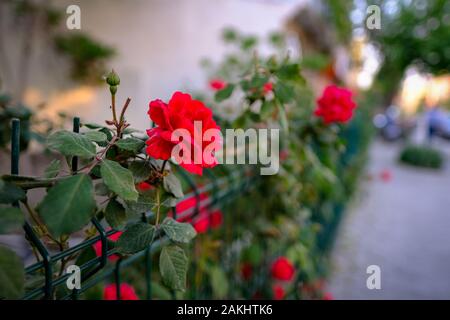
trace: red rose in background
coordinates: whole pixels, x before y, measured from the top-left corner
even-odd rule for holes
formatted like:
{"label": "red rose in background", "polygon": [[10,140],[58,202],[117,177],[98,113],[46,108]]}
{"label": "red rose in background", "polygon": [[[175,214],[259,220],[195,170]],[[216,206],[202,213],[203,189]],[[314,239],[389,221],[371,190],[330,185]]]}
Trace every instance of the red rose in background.
{"label": "red rose in background", "polygon": [[[178,139],[172,140],[172,133],[178,129],[184,129],[188,131],[190,135],[190,141],[185,141],[190,149],[191,153],[190,161],[181,161],[180,166],[192,173],[201,175],[204,168],[217,166],[217,161],[213,154],[214,150],[219,149],[221,142],[216,136],[211,139],[214,141],[204,141],[203,136],[206,130],[213,129],[221,130],[213,119],[211,110],[206,107],[201,101],[193,100],[189,94],[179,92],[175,92],[167,105],[162,100],[155,100],[150,102],[148,114],[157,126],[157,127],[147,130],[149,138],[146,143],[147,145],[146,151],[148,155],[156,159],[169,160],[172,155],[172,149],[179,143]],[[194,136],[194,131],[199,129],[194,126],[194,122],[201,122],[202,128],[202,132],[197,132]],[[207,147],[211,154],[206,155],[213,161],[209,162],[202,155]],[[195,136],[200,136],[200,141],[196,141]],[[197,157],[193,156],[197,153]]]}
{"label": "red rose in background", "polygon": [[205,209],[205,210],[201,211],[200,214],[197,219],[193,222],[193,226],[197,232],[198,233],[203,233],[207,231],[210,226],[212,230],[220,227],[221,223],[222,225],[223,217],[222,213],[219,209],[213,212],[209,212],[209,211]]}
{"label": "red rose in background", "polygon": [[273,88],[273,84],[274,83],[268,82],[264,84],[263,89],[264,94],[268,94],[268,93],[272,92]]}
{"label": "red rose in background", "polygon": [[138,184],[137,183],[137,188],[138,190],[143,192],[153,189],[154,187],[150,184],[146,182],[142,182]]}
{"label": "red rose in background", "polygon": [[386,169],[382,170],[380,174],[380,178],[385,182],[389,182],[392,178],[392,174],[390,170]]}
{"label": "red rose in background", "polygon": [[277,284],[272,287],[273,299],[276,300],[280,300],[284,299],[285,295],[285,291],[283,287],[282,286]]}
{"label": "red rose in background", "polygon": [[295,269],[292,263],[285,257],[279,257],[274,261],[272,265],[271,270],[272,277],[279,280],[288,281],[292,280],[295,272]]}
{"label": "red rose in background", "polygon": [[[190,215],[182,218],[177,218],[177,221],[182,222],[187,222],[192,224],[197,233],[203,233],[207,232],[208,228],[215,229],[221,226],[223,222],[223,215],[220,210],[210,211],[210,208],[204,204],[209,203],[208,199],[209,197],[207,193],[201,193],[198,197],[194,196],[190,197],[179,202],[176,206],[176,210],[177,214],[190,210]],[[196,206],[199,201],[199,212],[197,216],[193,218],[191,216],[195,211]]]}
{"label": "red rose in background", "polygon": [[[102,253],[102,244],[100,240],[93,244],[93,248],[97,257],[101,257]],[[120,237],[122,234],[123,233],[119,231],[119,232],[113,234],[108,237],[109,240],[113,241],[117,241]],[[119,257],[119,256],[115,254],[110,256],[107,258],[111,261],[114,261],[118,259]]]}
{"label": "red rose in background", "polygon": [[329,292],[326,292],[323,296],[323,300],[334,300],[334,299],[333,295]]}
{"label": "red rose in background", "polygon": [[243,263],[241,267],[241,275],[244,280],[248,280],[252,277],[253,273],[253,266],[249,263]]}
{"label": "red rose in background", "polygon": [[[126,283],[122,283],[121,285],[120,283],[120,299],[123,300],[139,300],[139,299],[136,294],[134,288],[130,285]],[[104,289],[103,301],[104,300],[117,300],[117,292],[116,285],[114,284],[108,284]]]}
{"label": "red rose in background", "polygon": [[317,107],[314,113],[317,116],[323,118],[324,122],[327,124],[335,122],[339,122],[344,123],[351,119],[353,114],[353,110],[356,108],[356,104],[352,101],[352,91],[342,88],[340,88],[334,85],[331,85],[326,87],[321,97],[317,101]]}
{"label": "red rose in background", "polygon": [[212,90],[216,91],[224,89],[227,85],[228,84],[224,81],[220,79],[214,79],[210,80],[209,84]]}

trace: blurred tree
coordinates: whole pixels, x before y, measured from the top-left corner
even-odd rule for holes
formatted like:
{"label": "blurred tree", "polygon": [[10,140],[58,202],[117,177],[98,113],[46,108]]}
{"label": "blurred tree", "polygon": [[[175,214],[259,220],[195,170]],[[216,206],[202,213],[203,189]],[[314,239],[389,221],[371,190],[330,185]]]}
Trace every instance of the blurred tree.
{"label": "blurred tree", "polygon": [[0,5],[0,21],[1,25],[0,32],[0,76],[3,80],[4,87],[8,86],[14,99],[22,101],[24,91],[29,84],[30,62],[37,49],[37,38],[45,45],[45,54],[38,56],[52,59],[54,53],[66,58],[71,68],[71,78],[78,82],[93,84],[101,82],[101,77],[105,72],[105,62],[114,55],[114,49],[99,42],[82,32],[66,32],[64,20],[65,14],[63,10],[50,4],[48,0],[1,0]]}
{"label": "blurred tree", "polygon": [[450,68],[450,2],[446,0],[414,0],[404,1],[371,1],[367,4],[377,4],[382,8],[381,29],[368,30],[370,37],[378,46],[383,56],[382,64],[376,79],[375,86],[381,91],[386,105],[390,104],[408,67],[413,65],[424,71],[435,75],[449,72]]}

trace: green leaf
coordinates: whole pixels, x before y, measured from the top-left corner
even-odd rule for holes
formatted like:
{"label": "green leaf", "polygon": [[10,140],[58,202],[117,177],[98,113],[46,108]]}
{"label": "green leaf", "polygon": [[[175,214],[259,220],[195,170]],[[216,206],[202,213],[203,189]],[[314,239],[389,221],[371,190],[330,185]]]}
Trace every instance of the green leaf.
{"label": "green leaf", "polygon": [[184,291],[186,286],[186,276],[188,265],[188,259],[183,249],[175,245],[170,245],[163,247],[160,256],[159,265],[162,278],[165,284],[171,289]]}
{"label": "green leaf", "polygon": [[18,229],[23,225],[24,221],[24,216],[20,209],[15,207],[2,207],[4,206],[0,207],[0,234],[5,234]]}
{"label": "green leaf", "polygon": [[146,161],[134,161],[130,163],[129,168],[133,175],[135,183],[139,183],[144,181],[148,179],[150,177],[151,173],[151,168],[150,164]]}
{"label": "green leaf", "polygon": [[83,134],[83,135],[93,142],[104,142],[107,140],[107,136],[105,133],[98,131],[89,131],[84,133]]}
{"label": "green leaf", "polygon": [[173,241],[183,243],[189,243],[197,234],[195,230],[190,223],[182,223],[178,222],[171,218],[167,217],[161,225],[161,227],[167,236]]}
{"label": "green leaf", "polygon": [[12,183],[6,182],[2,180],[0,180],[0,203],[3,204],[7,204],[14,203],[14,202],[26,199],[26,195],[24,191],[23,190]]}
{"label": "green leaf", "polygon": [[93,215],[96,205],[94,198],[93,187],[91,179],[85,174],[79,174],[60,181],[56,185],[49,189],[47,194],[36,209],[51,233],[56,237],[77,231],[87,224]]}
{"label": "green leaf", "polygon": [[123,167],[118,163],[110,160],[104,159],[101,164],[101,175],[104,182],[110,190],[114,192],[118,195],[124,200],[129,201],[136,201],[139,195],[135,188],[132,173],[127,169]]}
{"label": "green leaf", "polygon": [[63,130],[54,133],[49,136],[47,140],[47,144],[50,149],[58,151],[62,154],[66,156],[77,156],[85,158],[90,158],[95,156],[96,149],[94,144],[85,136],[81,134]]}
{"label": "green leaf", "polygon": [[147,212],[154,208],[154,207],[156,203],[151,194],[139,194],[137,201],[125,201],[125,205],[127,214],[134,215],[139,215],[143,213]]}
{"label": "green leaf", "polygon": [[170,174],[164,177],[163,180],[163,185],[165,190],[170,193],[177,198],[181,198],[185,195],[183,193],[181,184],[178,178],[172,173],[170,173]]}
{"label": "green leaf", "polygon": [[139,222],[128,226],[116,243],[116,247],[120,253],[129,254],[133,254],[142,250],[148,247],[152,243],[155,230],[154,226],[147,223]]}
{"label": "green leaf", "polygon": [[229,98],[233,92],[235,85],[233,84],[228,84],[226,87],[221,90],[217,91],[215,95],[215,101],[217,102],[221,102]]}
{"label": "green leaf", "polygon": [[280,122],[282,128],[285,133],[288,134],[289,130],[288,120],[287,117],[284,107],[277,105],[278,110],[279,114]]}
{"label": "green leaf", "polygon": [[222,269],[216,266],[213,266],[210,271],[211,283],[211,287],[213,292],[214,298],[218,299],[222,299],[226,297],[228,293],[229,288],[229,284],[225,273]]}
{"label": "green leaf", "polygon": [[82,126],[84,126],[90,129],[95,129],[106,128],[102,125],[101,125],[93,123],[83,123]]}
{"label": "green leaf", "polygon": [[140,152],[145,145],[144,141],[140,139],[132,137],[122,139],[117,142],[116,145],[121,149],[134,152]]}
{"label": "green leaf", "polygon": [[110,194],[110,190],[108,188],[104,183],[100,182],[101,183],[97,183],[94,188],[95,192],[95,195],[102,196],[108,196]]}
{"label": "green leaf", "polygon": [[125,224],[127,219],[127,215],[126,214],[125,209],[117,200],[113,199],[111,199],[105,209],[105,218],[109,225],[114,229],[118,230],[122,229]]}
{"label": "green leaf", "polygon": [[274,92],[277,99],[283,104],[284,104],[288,103],[292,101],[294,97],[294,92],[291,86],[286,85],[280,81],[275,84]]}
{"label": "green leaf", "polygon": [[4,247],[0,246],[0,299],[17,299],[22,297],[24,293],[24,282],[25,276],[23,264],[19,257],[12,251]]}
{"label": "green leaf", "polygon": [[277,70],[276,74],[279,78],[281,80],[298,80],[302,78],[302,77],[300,73],[300,65],[296,63],[292,64],[287,64],[282,66]]}
{"label": "green leaf", "polygon": [[45,178],[53,178],[57,176],[58,175],[61,168],[61,161],[57,159],[54,159],[45,170],[44,175]]}
{"label": "green leaf", "polygon": [[172,299],[172,295],[170,291],[168,289],[158,282],[154,281],[155,282],[152,281],[151,285],[153,298],[157,298],[163,300],[170,300]]}

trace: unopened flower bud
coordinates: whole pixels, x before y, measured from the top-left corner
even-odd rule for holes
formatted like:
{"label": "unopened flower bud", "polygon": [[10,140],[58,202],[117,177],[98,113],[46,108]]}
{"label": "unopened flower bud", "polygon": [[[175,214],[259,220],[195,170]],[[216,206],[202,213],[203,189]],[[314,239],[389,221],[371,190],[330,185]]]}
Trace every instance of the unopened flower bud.
{"label": "unopened flower bud", "polygon": [[114,95],[117,91],[117,86],[115,86],[111,85],[110,88],[111,95],[112,93]]}
{"label": "unopened flower bud", "polygon": [[116,86],[120,84],[120,79],[116,72],[113,70],[107,75],[106,82],[111,86]]}

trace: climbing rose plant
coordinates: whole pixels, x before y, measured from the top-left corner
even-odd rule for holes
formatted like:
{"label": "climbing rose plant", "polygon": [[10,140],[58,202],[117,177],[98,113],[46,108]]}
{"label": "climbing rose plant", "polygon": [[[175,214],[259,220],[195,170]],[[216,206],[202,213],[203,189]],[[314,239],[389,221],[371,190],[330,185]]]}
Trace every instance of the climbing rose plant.
{"label": "climbing rose plant", "polygon": [[[83,234],[87,240],[97,235],[96,223],[100,222],[106,230],[113,230],[105,246],[100,241],[85,250],[92,250],[99,257],[108,252],[110,262],[135,253],[155,244],[160,248],[159,269],[164,284],[172,290],[185,290],[188,258],[182,245],[189,243],[197,234],[191,223],[176,221],[168,213],[184,196],[180,182],[172,171],[177,165],[169,162],[175,142],[171,138],[171,133],[178,128],[186,129],[193,135],[194,121],[200,122],[204,130],[211,128],[219,129],[210,110],[200,101],[192,99],[190,95],[179,92],[174,93],[168,104],[158,100],[151,101],[148,113],[157,126],[148,130],[148,141],[142,132],[132,129],[125,118],[131,101],[128,97],[120,110],[115,99],[120,83],[119,76],[113,71],[105,77],[111,96],[111,118],[106,120],[104,124],[81,123],[80,132],[62,130],[52,133],[47,140],[47,148],[58,154],[41,177],[28,177],[13,175],[2,175],[0,182],[0,233],[7,233],[20,228],[26,220],[45,245],[63,251],[69,248],[69,241],[74,233]],[[0,282],[0,297],[18,298],[24,295],[25,279],[22,262],[11,250],[0,246],[0,279],[11,279],[7,286]],[[34,208],[27,198],[28,190],[42,188],[47,192]],[[63,259],[55,270],[55,276],[63,274],[67,265],[78,261],[80,252]],[[192,173],[201,174],[203,169],[217,164],[190,164],[180,163],[181,167]],[[119,287],[125,299],[137,299],[133,289],[125,284]],[[114,284],[105,288],[105,299],[113,299],[117,296]],[[203,151],[204,146],[193,143],[192,147]],[[220,222],[216,213],[215,226]],[[52,297],[58,298],[56,290]],[[202,228],[196,227],[202,233]]]}

